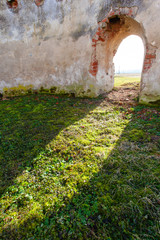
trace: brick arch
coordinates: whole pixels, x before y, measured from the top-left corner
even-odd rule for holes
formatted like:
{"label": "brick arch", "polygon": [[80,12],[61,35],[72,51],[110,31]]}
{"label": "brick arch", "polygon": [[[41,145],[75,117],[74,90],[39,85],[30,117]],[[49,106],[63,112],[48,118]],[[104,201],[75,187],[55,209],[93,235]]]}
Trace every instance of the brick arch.
{"label": "brick arch", "polygon": [[141,90],[143,87],[143,74],[147,73],[147,72],[151,67],[156,58],[156,49],[147,43],[147,40],[145,36],[144,30],[140,23],[137,22],[134,18],[137,12],[137,7],[128,8],[124,7],[126,8],[121,8],[114,10],[111,9],[106,18],[99,22],[97,31],[94,36],[92,40],[92,53],[90,66],[89,71],[91,75],[95,78],[97,82],[104,82],[102,92],[106,92],[112,90],[114,83],[114,69],[113,58],[116,53],[119,46],[122,41],[127,37],[131,35],[135,35],[139,36],[142,40],[144,44],[144,51],[145,55],[142,73]]}

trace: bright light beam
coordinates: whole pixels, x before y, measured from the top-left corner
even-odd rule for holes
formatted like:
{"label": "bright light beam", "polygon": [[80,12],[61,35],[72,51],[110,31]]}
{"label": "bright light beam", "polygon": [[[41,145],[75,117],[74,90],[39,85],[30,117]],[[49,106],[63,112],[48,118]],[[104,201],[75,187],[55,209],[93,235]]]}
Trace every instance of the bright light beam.
{"label": "bright light beam", "polygon": [[115,73],[141,73],[144,59],[144,45],[140,37],[133,35],[131,35],[123,40],[119,47],[117,52],[113,60],[113,61],[115,65]]}

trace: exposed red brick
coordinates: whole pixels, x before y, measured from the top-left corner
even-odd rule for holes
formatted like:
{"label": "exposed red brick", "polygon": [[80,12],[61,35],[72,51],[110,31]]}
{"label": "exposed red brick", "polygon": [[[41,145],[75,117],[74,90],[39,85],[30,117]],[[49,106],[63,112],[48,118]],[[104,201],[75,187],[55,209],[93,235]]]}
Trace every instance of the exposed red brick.
{"label": "exposed red brick", "polygon": [[145,73],[151,68],[152,64],[153,63],[149,64],[145,64],[144,62],[143,73]]}
{"label": "exposed red brick", "polygon": [[146,49],[146,54],[156,54],[156,49],[151,48],[147,46]]}
{"label": "exposed red brick", "polygon": [[92,39],[92,42],[96,43],[98,41],[96,39]]}
{"label": "exposed red brick", "polygon": [[97,40],[104,42],[106,40],[100,36],[99,35],[99,39]]}
{"label": "exposed red brick", "polygon": [[151,64],[152,60],[151,62],[151,59],[145,59],[144,64],[144,65],[149,64]]}
{"label": "exposed red brick", "polygon": [[94,66],[98,66],[98,61],[96,61],[92,63],[93,68]]}
{"label": "exposed red brick", "polygon": [[97,72],[95,72],[91,70],[88,71],[93,75],[91,76],[96,76]]}
{"label": "exposed red brick", "polygon": [[131,16],[133,12],[132,7],[129,11],[129,15]]}
{"label": "exposed red brick", "polygon": [[89,71],[93,76],[97,76],[96,75],[98,71],[98,61],[96,60],[96,56],[93,56],[92,61],[90,65],[90,69]]}
{"label": "exposed red brick", "polygon": [[156,58],[156,55],[154,54],[146,54],[145,58],[148,59],[152,59]]}
{"label": "exposed red brick", "polygon": [[108,18],[106,18],[101,21],[103,22],[107,22],[108,20]]}
{"label": "exposed red brick", "polygon": [[146,48],[146,53],[144,62],[143,73],[145,73],[151,68],[153,63],[156,58],[156,50],[153,46],[149,45],[147,45]]}
{"label": "exposed red brick", "polygon": [[113,11],[109,13],[109,16],[114,16],[115,14],[115,12]]}
{"label": "exposed red brick", "polygon": [[14,10],[18,8],[18,1],[17,0],[13,0],[9,1],[7,0],[7,4],[8,8],[13,9]]}
{"label": "exposed red brick", "polygon": [[44,1],[45,0],[35,0],[35,3],[38,7],[43,5]]}

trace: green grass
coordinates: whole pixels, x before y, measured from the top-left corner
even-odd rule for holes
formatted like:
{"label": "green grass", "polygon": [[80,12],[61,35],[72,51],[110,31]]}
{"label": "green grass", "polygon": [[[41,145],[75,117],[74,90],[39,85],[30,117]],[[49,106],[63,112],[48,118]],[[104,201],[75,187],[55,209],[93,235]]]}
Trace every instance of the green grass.
{"label": "green grass", "polygon": [[19,97],[0,102],[0,196],[0,239],[13,240],[21,239],[30,240],[77,239],[136,240],[158,240],[160,232],[159,222],[160,218],[160,145],[160,107],[148,107],[141,105],[135,106],[108,102],[104,97],[93,99],[70,98],[62,96],[37,95]]}
{"label": "green grass", "polygon": [[115,76],[114,81],[114,86],[117,87],[128,84],[132,85],[138,83],[140,83],[140,77],[136,76]]}

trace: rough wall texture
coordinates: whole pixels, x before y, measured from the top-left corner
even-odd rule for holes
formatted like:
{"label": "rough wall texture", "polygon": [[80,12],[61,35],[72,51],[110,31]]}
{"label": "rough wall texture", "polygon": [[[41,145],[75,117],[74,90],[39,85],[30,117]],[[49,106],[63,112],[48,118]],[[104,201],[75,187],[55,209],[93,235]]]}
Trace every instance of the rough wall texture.
{"label": "rough wall texture", "polygon": [[142,38],[145,48],[145,56],[141,82],[140,102],[152,102],[160,100],[160,33],[159,29],[160,17],[159,13],[160,9],[160,0],[111,0],[17,0],[1,0],[0,6],[0,91],[2,92],[18,88],[23,86],[24,88],[29,86],[34,89],[46,88],[58,92],[69,92],[74,93],[78,96],[96,96],[101,93],[109,91],[113,88],[114,82],[114,74],[113,57],[116,52],[119,45],[124,38],[132,34],[136,34]]}

